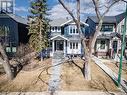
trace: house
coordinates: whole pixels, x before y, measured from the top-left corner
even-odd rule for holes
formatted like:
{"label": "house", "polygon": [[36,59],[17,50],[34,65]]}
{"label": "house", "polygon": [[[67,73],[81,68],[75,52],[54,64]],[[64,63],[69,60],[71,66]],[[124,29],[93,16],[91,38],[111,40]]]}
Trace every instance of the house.
{"label": "house", "polygon": [[17,49],[17,47],[21,44],[19,43],[26,44],[28,42],[28,38],[30,38],[26,35],[28,34],[27,24],[27,20],[21,17],[14,14],[13,6],[14,4],[14,0],[0,0],[0,25],[1,29],[3,29],[6,31],[1,31],[0,36],[0,42],[6,46],[6,52],[9,53],[15,53]]}
{"label": "house", "polygon": [[[98,35],[95,46],[95,52],[93,52],[97,55],[95,56],[101,57],[105,57],[114,58],[115,56],[115,54],[119,54],[121,49],[122,32],[123,31],[124,21],[125,13],[121,13],[121,14],[114,16],[106,16],[104,17],[102,27],[99,34]],[[89,29],[91,34],[95,34],[94,33],[96,29],[98,24],[98,20],[96,16],[89,16],[86,21],[87,24],[89,24]]]}
{"label": "house", "polygon": [[[53,56],[54,52],[57,51],[63,51],[65,57],[66,56],[81,56],[83,53],[83,48],[81,44],[81,41],[79,33],[77,30],[76,24],[75,24],[73,20],[65,19],[54,19],[56,20],[52,20],[50,23],[51,29],[50,27],[51,35],[50,42],[50,46],[52,50],[50,54],[50,56]],[[81,21],[81,29],[83,30],[82,34],[86,33],[85,32],[85,28],[89,25],[87,24],[86,23]]]}

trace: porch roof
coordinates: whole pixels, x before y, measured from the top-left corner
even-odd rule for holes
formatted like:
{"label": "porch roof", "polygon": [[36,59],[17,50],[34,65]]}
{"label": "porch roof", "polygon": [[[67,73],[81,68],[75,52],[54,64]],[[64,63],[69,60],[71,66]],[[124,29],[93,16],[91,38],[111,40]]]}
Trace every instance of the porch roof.
{"label": "porch roof", "polygon": [[57,35],[53,37],[49,40],[53,40],[56,39],[60,40],[65,39],[63,40],[67,40],[69,39],[61,35]]}

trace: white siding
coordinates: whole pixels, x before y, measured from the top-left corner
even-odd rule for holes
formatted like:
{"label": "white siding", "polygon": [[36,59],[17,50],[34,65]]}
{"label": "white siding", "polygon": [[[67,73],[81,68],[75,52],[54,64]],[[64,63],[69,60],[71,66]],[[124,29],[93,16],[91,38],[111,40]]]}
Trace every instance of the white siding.
{"label": "white siding", "polygon": [[[125,19],[124,19],[117,25],[117,31],[118,31],[118,33],[122,34],[122,31],[121,30],[122,30],[122,25],[124,25],[124,21]],[[127,31],[126,31],[126,35],[127,35]],[[126,25],[127,26],[127,25]],[[126,30],[127,30],[127,29]]]}
{"label": "white siding", "polygon": [[[67,42],[67,54],[81,54],[81,42],[78,42],[78,49],[72,49],[74,48],[70,49],[70,44],[71,42]],[[76,43],[75,41],[71,41],[73,42],[71,43],[75,42]]]}

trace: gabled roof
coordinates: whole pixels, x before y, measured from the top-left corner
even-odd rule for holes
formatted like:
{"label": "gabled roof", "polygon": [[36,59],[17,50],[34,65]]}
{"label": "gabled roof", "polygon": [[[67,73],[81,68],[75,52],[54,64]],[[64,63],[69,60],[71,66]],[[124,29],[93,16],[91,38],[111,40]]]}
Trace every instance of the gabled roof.
{"label": "gabled roof", "polygon": [[[62,26],[66,24],[72,23],[75,22],[71,19],[67,19],[59,18],[61,19],[56,19],[52,20],[49,24],[52,26]],[[88,26],[88,24],[82,21],[81,20],[81,24],[83,24],[87,26]]]}
{"label": "gabled roof", "polygon": [[[116,21],[116,20],[115,16],[105,16],[103,20],[104,23],[115,23]],[[89,18],[96,23],[98,23],[98,18],[95,16],[91,16],[87,17]]]}
{"label": "gabled roof", "polygon": [[60,25],[68,21],[68,19],[58,18],[60,19],[55,19],[48,23],[52,26],[62,26]]}
{"label": "gabled roof", "polygon": [[0,17],[6,17],[6,16],[11,18],[17,22],[20,23],[27,25],[28,20],[20,16],[14,14],[10,14],[4,13],[5,14],[0,14]]}
{"label": "gabled roof", "polygon": [[12,14],[6,14],[9,16],[17,22],[20,23],[28,25],[27,24],[28,20],[20,16],[19,16]]}
{"label": "gabled roof", "polygon": [[[73,19],[69,20],[66,22],[60,25],[62,26],[66,24],[72,23],[76,23],[72,20]],[[88,24],[82,21],[80,21],[80,23],[85,25],[88,26],[90,26]]]}
{"label": "gabled roof", "polygon": [[[103,23],[118,23],[124,19],[125,15],[125,13],[121,13],[121,14],[114,16],[105,16],[103,20]],[[89,18],[96,23],[98,23],[98,19],[97,16],[91,16],[87,17]]]}
{"label": "gabled roof", "polygon": [[59,37],[65,40],[69,40],[67,38],[61,35],[57,35],[53,37],[49,40],[51,40],[55,39]]}

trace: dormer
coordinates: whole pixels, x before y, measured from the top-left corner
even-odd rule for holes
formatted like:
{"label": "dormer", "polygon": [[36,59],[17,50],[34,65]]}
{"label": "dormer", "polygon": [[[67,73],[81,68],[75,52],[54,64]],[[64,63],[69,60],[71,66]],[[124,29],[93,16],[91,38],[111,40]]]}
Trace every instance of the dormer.
{"label": "dormer", "polygon": [[5,13],[13,14],[11,13],[15,12],[13,10],[14,3],[14,0],[0,0],[0,14]]}

